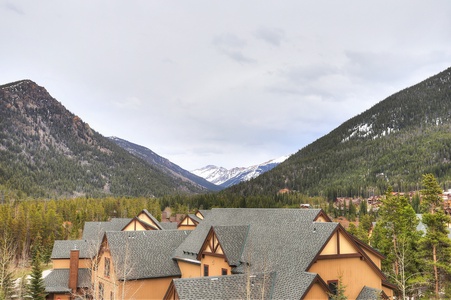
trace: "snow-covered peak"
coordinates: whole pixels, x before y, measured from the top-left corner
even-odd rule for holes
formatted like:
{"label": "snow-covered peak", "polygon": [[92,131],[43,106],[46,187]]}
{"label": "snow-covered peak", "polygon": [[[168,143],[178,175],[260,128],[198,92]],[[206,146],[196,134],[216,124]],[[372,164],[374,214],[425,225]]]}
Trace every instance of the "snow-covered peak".
{"label": "snow-covered peak", "polygon": [[191,171],[192,173],[205,179],[212,183],[226,187],[236,184],[242,181],[247,181],[252,179],[270,170],[287,159],[290,156],[282,156],[282,157],[272,160],[266,162],[261,164],[248,167],[236,167],[229,170],[223,167],[218,167],[213,165],[209,165],[205,167]]}

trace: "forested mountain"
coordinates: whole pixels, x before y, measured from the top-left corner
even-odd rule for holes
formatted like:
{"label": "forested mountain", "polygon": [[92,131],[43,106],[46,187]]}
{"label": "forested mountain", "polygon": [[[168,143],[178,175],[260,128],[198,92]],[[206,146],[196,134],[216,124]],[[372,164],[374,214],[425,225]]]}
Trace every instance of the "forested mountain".
{"label": "forested mountain", "polygon": [[196,185],[199,185],[204,188],[213,191],[217,191],[222,189],[222,187],[212,183],[203,178],[196,175],[188,171],[173,163],[167,159],[157,154],[151,150],[143,146],[135,144],[126,140],[116,137],[110,137],[108,138],[117,144],[117,145],[126,150],[131,154],[137,157],[142,159],[151,165],[160,168],[164,172],[170,176],[184,180],[189,181]]}
{"label": "forested mountain", "polygon": [[251,181],[234,186],[223,192],[244,195],[276,194],[279,189],[286,188],[310,195],[322,195],[331,198],[338,196],[370,195],[374,193],[383,193],[390,184],[397,191],[417,190],[423,174],[432,172],[447,189],[451,184],[451,68],[442,72],[422,82],[388,97],[371,108],[344,123],[331,132],[302,149],[277,167]]}
{"label": "forested mountain", "polygon": [[68,111],[43,88],[28,79],[20,81],[0,86],[0,185],[33,197],[68,197],[84,195],[95,196],[109,195],[118,196],[158,196],[183,192],[194,193],[206,190],[190,182],[166,174],[159,169],[132,155],[92,129],[77,116]]}

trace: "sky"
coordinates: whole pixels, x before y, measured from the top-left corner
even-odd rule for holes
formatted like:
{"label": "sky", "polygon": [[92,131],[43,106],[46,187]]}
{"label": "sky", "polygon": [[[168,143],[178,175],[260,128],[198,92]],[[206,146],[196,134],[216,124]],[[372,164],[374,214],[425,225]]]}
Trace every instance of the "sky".
{"label": "sky", "polygon": [[451,67],[451,1],[397,0],[347,0],[225,1],[205,0],[165,1],[73,0],[0,0],[0,85],[27,78],[42,86],[68,109],[104,136],[116,136],[146,147],[185,169],[192,170],[211,164],[228,168],[249,166],[294,153],[392,94]]}

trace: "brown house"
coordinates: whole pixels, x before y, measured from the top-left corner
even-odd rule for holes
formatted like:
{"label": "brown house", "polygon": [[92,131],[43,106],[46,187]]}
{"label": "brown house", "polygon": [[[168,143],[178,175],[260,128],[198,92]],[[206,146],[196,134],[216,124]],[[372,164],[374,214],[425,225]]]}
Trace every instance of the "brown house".
{"label": "brown house", "polygon": [[[322,210],[316,209],[218,209],[199,211],[194,215],[189,215],[185,218],[196,222],[189,230],[167,230],[155,219],[143,211],[140,217],[130,219],[118,230],[105,230],[101,242],[97,241],[97,251],[93,254],[79,251],[77,284],[70,266],[78,265],[70,260],[71,241],[56,241],[54,248],[56,265],[66,270],[65,281],[60,279],[59,288],[55,285],[47,285],[47,291],[59,290],[51,295],[82,294],[89,290],[95,299],[242,299],[246,298],[273,299],[328,299],[336,290],[339,279],[345,285],[347,299],[393,299],[394,286],[389,283],[380,268],[383,255],[349,235],[340,224],[332,222]],[[85,225],[86,236],[96,236],[92,231],[97,225]],[[61,253],[66,261],[59,262],[56,253]],[[57,269],[52,272],[61,272]]]}

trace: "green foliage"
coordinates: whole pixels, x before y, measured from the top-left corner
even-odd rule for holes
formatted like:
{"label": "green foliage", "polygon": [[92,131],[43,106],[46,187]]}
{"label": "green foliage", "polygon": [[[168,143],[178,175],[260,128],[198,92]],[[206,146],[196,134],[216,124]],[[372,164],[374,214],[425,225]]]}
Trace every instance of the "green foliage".
{"label": "green foliage", "polygon": [[442,191],[435,177],[431,174],[427,174],[423,176],[423,189],[421,192],[423,197],[422,208],[425,212],[422,216],[422,220],[426,227],[426,232],[421,241],[423,258],[425,263],[425,270],[429,277],[430,282],[435,286],[430,285],[430,292],[438,299],[439,293],[443,286],[442,282],[449,281],[451,273],[451,241],[448,237],[449,232],[447,226],[451,221],[450,217],[446,215],[443,209],[443,202],[440,196]]}
{"label": "green foliage", "polygon": [[20,192],[20,198],[28,197],[61,198],[79,196],[97,197],[112,196],[160,196],[177,193],[199,193],[203,190],[190,183],[174,176],[170,176],[163,171],[130,154],[113,142],[94,131],[78,117],[69,112],[57,101],[50,96],[45,89],[29,81],[23,81],[15,85],[0,86],[0,184],[10,190]]}
{"label": "green foliage", "polygon": [[382,263],[382,269],[397,286],[401,292],[403,300],[409,293],[413,293],[413,287],[420,281],[421,271],[419,264],[420,259],[418,255],[418,243],[421,232],[416,230],[419,221],[416,217],[415,212],[406,197],[402,196],[392,196],[392,188],[389,188],[379,210],[379,218],[371,239],[371,245],[379,250],[386,258]]}
{"label": "green foliage", "polygon": [[39,254],[37,251],[34,256],[33,255],[31,277],[30,282],[27,288],[28,293],[28,296],[35,300],[45,300],[46,298],[46,294],[45,289],[44,280],[42,277],[42,271],[41,262],[39,258]]}

